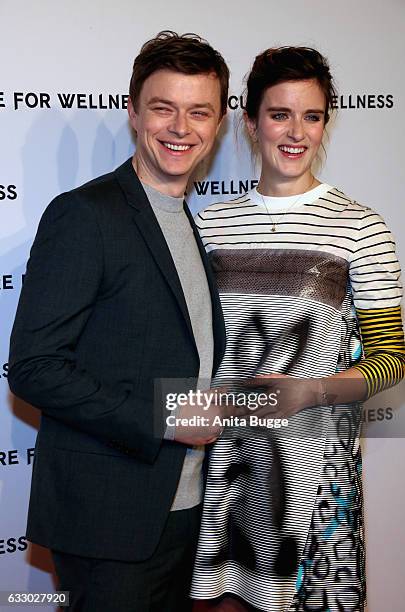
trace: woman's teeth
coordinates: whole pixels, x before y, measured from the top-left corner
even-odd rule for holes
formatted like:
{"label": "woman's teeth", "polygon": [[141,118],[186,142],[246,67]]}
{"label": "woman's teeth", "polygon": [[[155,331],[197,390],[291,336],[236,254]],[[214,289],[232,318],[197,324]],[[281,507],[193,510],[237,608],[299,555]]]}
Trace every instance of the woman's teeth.
{"label": "woman's teeth", "polygon": [[300,154],[304,152],[305,152],[306,148],[304,147],[293,147],[283,146],[279,146],[279,149],[284,152],[291,154]]}

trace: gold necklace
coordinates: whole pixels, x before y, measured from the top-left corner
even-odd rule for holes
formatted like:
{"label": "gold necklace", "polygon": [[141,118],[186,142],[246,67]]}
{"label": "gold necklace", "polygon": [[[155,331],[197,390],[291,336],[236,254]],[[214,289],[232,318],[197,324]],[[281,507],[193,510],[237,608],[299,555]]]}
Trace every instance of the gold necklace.
{"label": "gold necklace", "polygon": [[316,179],[314,177],[309,187],[305,191],[298,195],[298,196],[288,208],[287,210],[282,212],[278,217],[273,219],[273,217],[270,213],[269,209],[265,200],[263,194],[262,194],[256,190],[260,195],[267,213],[272,225],[271,230],[272,232],[276,232],[276,226],[284,215],[288,214],[290,211],[308,191],[310,191]]}

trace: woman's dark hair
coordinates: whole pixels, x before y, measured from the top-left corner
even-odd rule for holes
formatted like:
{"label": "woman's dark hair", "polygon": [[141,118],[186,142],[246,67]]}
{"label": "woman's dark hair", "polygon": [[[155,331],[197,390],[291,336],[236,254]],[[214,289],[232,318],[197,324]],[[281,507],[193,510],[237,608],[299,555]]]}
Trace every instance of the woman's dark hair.
{"label": "woman's dark hair", "polygon": [[328,62],[317,50],[307,47],[300,47],[284,46],[276,48],[270,48],[257,56],[247,80],[246,94],[246,113],[250,119],[256,119],[264,93],[268,88],[282,82],[315,79],[318,83],[325,96],[326,105],[325,112],[325,125],[330,117],[330,110],[334,107],[337,94],[336,88],[331,74]]}
{"label": "woman's dark hair", "polygon": [[219,80],[221,93],[221,117],[225,114],[227,109],[229,78],[229,70],[222,55],[196,34],[188,33],[180,35],[172,31],[162,31],[154,38],[145,43],[142,47],[139,55],[135,58],[129,91],[130,97],[136,111],[142,86],[146,79],[156,71],[166,69],[190,75],[214,73]]}

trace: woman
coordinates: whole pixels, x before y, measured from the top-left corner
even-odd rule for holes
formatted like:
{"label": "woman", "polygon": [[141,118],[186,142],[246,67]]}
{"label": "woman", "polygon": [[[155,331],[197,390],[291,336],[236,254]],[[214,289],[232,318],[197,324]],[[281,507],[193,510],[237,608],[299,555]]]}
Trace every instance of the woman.
{"label": "woman", "polygon": [[380,216],[314,176],[311,169],[317,155],[336,93],[327,62],[316,50],[300,47],[284,47],[265,51],[256,58],[247,82],[246,127],[261,156],[262,166],[258,188],[231,202],[214,204],[197,216],[197,224],[216,273],[227,329],[227,349],[216,383],[253,377],[256,385],[278,394],[277,416],[294,416],[284,434],[281,430],[237,428],[218,440],[212,451],[192,592],[193,598],[211,600],[227,595],[227,600],[213,609],[232,609],[232,597],[237,610],[346,612],[365,609],[365,587],[358,402],[399,381],[404,374],[404,345],[400,309],[400,271],[392,237]]}

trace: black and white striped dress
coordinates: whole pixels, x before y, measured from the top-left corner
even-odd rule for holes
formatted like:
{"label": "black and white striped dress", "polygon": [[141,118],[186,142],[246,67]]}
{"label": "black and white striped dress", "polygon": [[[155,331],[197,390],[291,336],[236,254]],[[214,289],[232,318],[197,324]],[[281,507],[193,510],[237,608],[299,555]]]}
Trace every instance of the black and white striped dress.
{"label": "black and white striped dress", "polygon": [[[362,509],[361,462],[358,413],[345,406],[331,408],[307,409],[298,414],[291,435],[263,430],[245,431],[237,428],[217,441],[211,454],[201,531],[191,593],[194,599],[212,599],[227,593],[236,595],[255,608],[268,612],[293,611],[315,611],[336,612],[363,611],[365,603],[365,584]],[[336,189],[322,184],[310,193],[308,199],[277,217],[277,231],[271,232],[272,221],[256,190],[230,202],[214,204],[197,215],[196,221],[216,275],[226,323],[227,339],[226,354],[214,382],[218,384],[258,374],[281,373],[299,377],[327,376],[349,368],[361,359],[362,350],[356,309],[388,309],[398,307],[401,296],[399,267],[391,234],[378,214],[352,200]],[[281,564],[279,555],[288,552]],[[280,495],[286,503],[280,507]]]}

